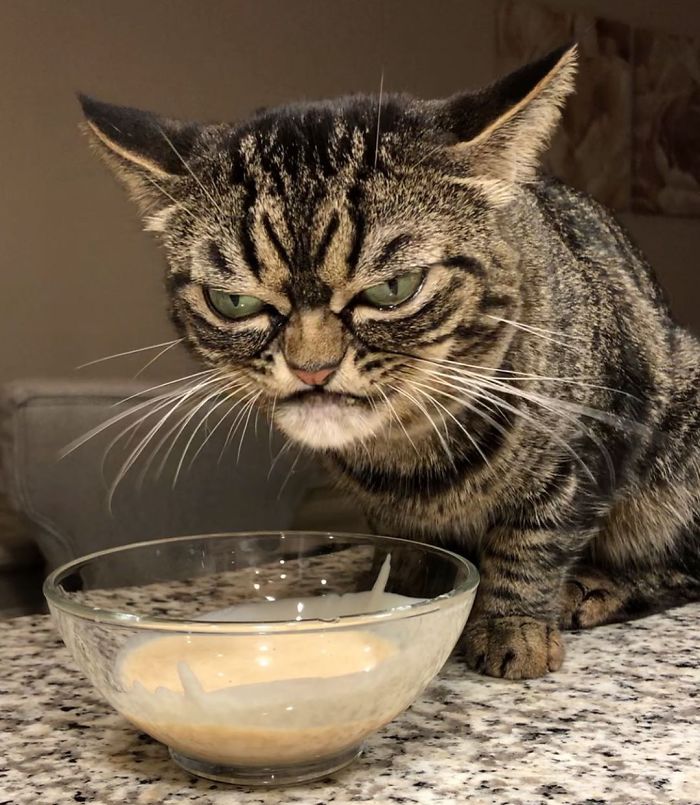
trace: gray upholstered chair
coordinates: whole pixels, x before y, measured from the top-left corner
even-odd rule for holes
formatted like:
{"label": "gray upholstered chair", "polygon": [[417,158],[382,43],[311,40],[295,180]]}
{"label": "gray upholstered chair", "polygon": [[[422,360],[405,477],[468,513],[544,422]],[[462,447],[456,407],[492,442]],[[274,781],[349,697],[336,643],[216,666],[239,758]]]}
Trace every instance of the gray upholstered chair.
{"label": "gray upholstered chair", "polygon": [[[0,496],[0,615],[17,614],[39,606],[38,581],[44,571],[79,555],[131,542],[185,534],[272,529],[307,528],[363,529],[365,525],[353,506],[324,485],[322,472],[307,458],[297,458],[293,449],[280,452],[284,442],[260,420],[256,434],[251,426],[238,455],[238,438],[221,454],[227,427],[218,427],[190,467],[189,462],[207,432],[203,427],[193,441],[176,485],[172,483],[178,461],[191,430],[184,432],[159,477],[156,472],[165,447],[142,478],[147,450],[118,486],[109,506],[108,487],[136,441],[127,446],[128,434],[105,454],[121,427],[116,423],[61,459],[61,453],[67,445],[135,403],[120,402],[145,388],[132,383],[25,381],[5,385],[1,395],[0,492],[6,499],[4,528]],[[211,412],[210,428],[217,423],[220,413]]]}

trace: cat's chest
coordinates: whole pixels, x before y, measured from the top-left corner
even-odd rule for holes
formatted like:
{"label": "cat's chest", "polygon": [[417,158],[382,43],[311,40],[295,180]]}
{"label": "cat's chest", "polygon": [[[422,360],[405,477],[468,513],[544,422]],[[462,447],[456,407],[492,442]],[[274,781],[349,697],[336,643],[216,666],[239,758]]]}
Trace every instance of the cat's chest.
{"label": "cat's chest", "polygon": [[432,499],[420,498],[399,503],[391,496],[361,495],[361,503],[375,531],[389,535],[439,544],[464,552],[477,554],[489,527],[492,501],[473,495],[467,501],[458,495]]}
{"label": "cat's chest", "polygon": [[378,462],[370,468],[333,465],[332,470],[349,495],[358,502],[374,531],[393,536],[452,546],[463,552],[477,553],[493,519],[495,505],[501,490],[497,479],[476,473],[468,480],[451,478],[447,472],[443,478],[435,469],[422,468],[420,473],[393,472]]}

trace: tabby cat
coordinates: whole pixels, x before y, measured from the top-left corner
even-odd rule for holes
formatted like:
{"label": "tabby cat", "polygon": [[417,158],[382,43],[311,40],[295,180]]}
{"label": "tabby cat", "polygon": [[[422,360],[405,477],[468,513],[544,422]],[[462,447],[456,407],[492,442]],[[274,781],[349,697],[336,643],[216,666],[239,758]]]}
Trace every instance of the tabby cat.
{"label": "tabby cat", "polygon": [[673,320],[649,265],[605,209],[585,195],[541,173],[538,164],[575,82],[576,48],[568,46],[479,91],[427,102],[402,95],[357,96],[264,110],[239,125],[185,123],[81,97],[90,139],[142,208],[148,228],[160,234],[168,259],[167,285],[173,320],[192,351],[214,371],[210,381],[246,392],[292,440],[315,450],[361,504],[377,531],[445,544],[477,561],[483,579],[464,637],[466,662],[479,672],[507,678],[537,677],[560,667],[564,653],[560,632],[634,617],[700,596],[700,343]]}

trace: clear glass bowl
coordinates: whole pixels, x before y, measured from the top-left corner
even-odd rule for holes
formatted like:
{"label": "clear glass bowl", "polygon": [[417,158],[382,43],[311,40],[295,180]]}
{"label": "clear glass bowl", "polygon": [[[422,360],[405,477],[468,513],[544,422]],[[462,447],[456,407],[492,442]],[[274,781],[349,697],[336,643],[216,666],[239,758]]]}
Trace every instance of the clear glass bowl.
{"label": "clear glass bowl", "polygon": [[136,726],[168,746],[174,760],[190,772],[212,779],[248,785],[300,782],[327,775],[357,758],[363,740],[407,708],[440,670],[457,641],[472,607],[478,581],[477,569],[463,558],[439,548],[389,537],[320,533],[287,532],[193,536],[140,543],[96,553],[65,565],[48,576],[43,589],[61,636],[87,677],[113,707]]}

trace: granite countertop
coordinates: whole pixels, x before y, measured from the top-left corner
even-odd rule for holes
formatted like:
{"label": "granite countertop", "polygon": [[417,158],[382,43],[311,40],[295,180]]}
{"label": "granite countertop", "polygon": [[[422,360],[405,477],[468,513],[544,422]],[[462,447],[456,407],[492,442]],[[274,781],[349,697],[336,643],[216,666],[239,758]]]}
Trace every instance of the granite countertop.
{"label": "granite countertop", "polygon": [[85,803],[131,805],[293,803],[464,803],[479,805],[529,805],[533,803],[643,805],[700,804],[700,715],[698,706],[700,633],[697,628],[700,603],[634,622],[568,635],[565,669],[540,681],[512,682],[483,678],[467,672],[457,658],[451,660],[438,678],[414,706],[368,741],[364,758],[331,780],[290,789],[246,791],[191,778],[170,761],[165,748],[131,727],[99,698],[77,670],[46,616],[0,622],[0,805]]}

